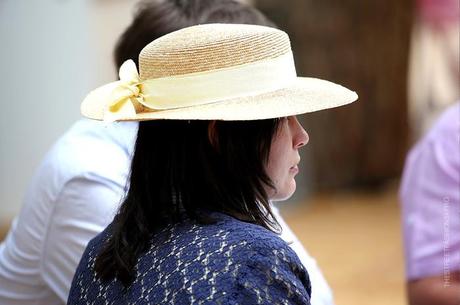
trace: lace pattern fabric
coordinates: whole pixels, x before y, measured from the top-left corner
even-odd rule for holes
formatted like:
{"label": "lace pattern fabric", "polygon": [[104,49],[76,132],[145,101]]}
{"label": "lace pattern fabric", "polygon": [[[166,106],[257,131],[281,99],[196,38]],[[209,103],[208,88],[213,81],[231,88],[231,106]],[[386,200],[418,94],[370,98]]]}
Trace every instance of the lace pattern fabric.
{"label": "lace pattern fabric", "polygon": [[116,278],[110,282],[103,282],[97,278],[93,270],[95,259],[104,242],[109,236],[109,230],[104,231],[89,243],[75,275],[67,304],[310,304],[311,287],[307,272],[292,249],[274,233],[260,226],[243,222],[229,216],[219,214],[217,223],[210,225],[201,225],[189,220],[168,227],[153,236],[150,248],[137,260],[135,281],[126,290]]}

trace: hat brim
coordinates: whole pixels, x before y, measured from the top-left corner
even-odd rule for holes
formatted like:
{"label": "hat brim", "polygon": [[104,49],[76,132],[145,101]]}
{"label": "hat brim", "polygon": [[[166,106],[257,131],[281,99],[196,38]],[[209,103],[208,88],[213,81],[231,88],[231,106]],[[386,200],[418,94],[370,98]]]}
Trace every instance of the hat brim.
{"label": "hat brim", "polygon": [[[295,81],[288,87],[267,93],[249,96],[234,98],[212,103],[180,108],[163,110],[143,112],[138,113],[134,116],[130,116],[119,118],[118,121],[138,121],[164,119],[183,120],[227,120],[231,121],[246,120],[255,120],[291,116],[337,107],[354,102],[359,97],[356,93],[340,85],[328,81],[315,78],[297,77]],[[81,108],[82,114],[87,117],[98,120],[103,120],[104,114],[106,107],[106,101],[96,101],[89,103],[82,102]]]}

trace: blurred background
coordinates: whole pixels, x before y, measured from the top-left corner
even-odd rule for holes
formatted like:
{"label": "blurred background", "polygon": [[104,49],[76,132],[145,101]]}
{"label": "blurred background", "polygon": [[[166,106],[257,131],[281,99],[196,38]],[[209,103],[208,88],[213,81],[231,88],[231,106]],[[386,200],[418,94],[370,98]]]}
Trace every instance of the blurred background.
{"label": "blurred background", "polygon": [[[375,304],[405,304],[404,269],[400,225],[400,212],[397,195],[399,180],[407,150],[423,134],[440,112],[459,97],[458,48],[458,19],[453,23],[448,1],[410,0],[363,1],[353,0],[258,0],[249,2],[261,10],[291,37],[298,75],[328,79],[352,89],[359,94],[359,101],[349,106],[302,116],[301,120],[310,136],[310,144],[304,149],[296,196],[288,202],[279,205],[283,215],[311,254],[316,258],[332,288],[338,305]],[[116,78],[112,60],[112,51],[116,39],[130,21],[136,0],[2,0],[0,4],[0,54],[2,105],[0,116],[0,241],[20,208],[23,193],[36,167],[53,142],[79,118],[79,104],[89,90]]]}

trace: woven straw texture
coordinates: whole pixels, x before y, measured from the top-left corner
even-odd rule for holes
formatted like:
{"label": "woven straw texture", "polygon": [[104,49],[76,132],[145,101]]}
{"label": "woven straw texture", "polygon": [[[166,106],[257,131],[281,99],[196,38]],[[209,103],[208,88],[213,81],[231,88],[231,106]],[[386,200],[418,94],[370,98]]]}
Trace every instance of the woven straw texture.
{"label": "woven straw texture", "polygon": [[164,36],[151,43],[144,48],[139,56],[140,70],[140,76],[142,80],[172,76],[224,68],[254,62],[260,60],[277,57],[291,51],[288,35],[282,31],[260,26],[235,25],[231,26],[220,24],[216,24],[211,27],[209,25],[186,28]]}

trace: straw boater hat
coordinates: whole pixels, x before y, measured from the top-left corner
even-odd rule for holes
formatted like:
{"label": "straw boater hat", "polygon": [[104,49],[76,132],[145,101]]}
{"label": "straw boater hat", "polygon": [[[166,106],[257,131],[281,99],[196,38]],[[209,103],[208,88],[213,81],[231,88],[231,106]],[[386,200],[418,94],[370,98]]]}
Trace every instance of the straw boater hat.
{"label": "straw boater hat", "polygon": [[140,75],[138,75],[134,62],[128,59],[120,68],[120,80],[101,87],[93,91],[86,97],[81,106],[82,114],[93,119],[109,121],[135,121],[161,119],[198,120],[254,120],[290,116],[348,104],[358,99],[356,93],[331,82],[314,78],[297,77],[288,35],[283,31],[263,26],[234,24],[207,24],[185,28],[166,35],[148,44],[139,55]]}

